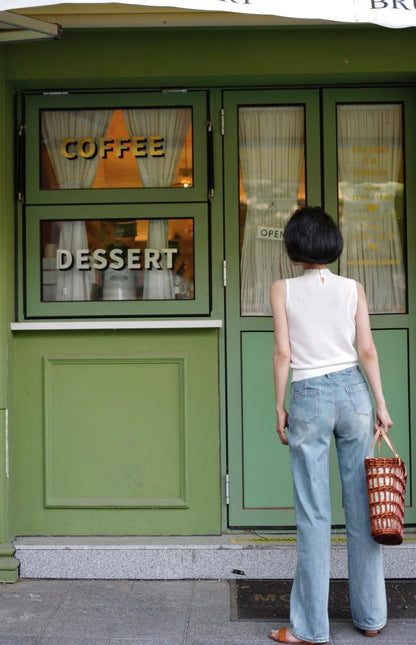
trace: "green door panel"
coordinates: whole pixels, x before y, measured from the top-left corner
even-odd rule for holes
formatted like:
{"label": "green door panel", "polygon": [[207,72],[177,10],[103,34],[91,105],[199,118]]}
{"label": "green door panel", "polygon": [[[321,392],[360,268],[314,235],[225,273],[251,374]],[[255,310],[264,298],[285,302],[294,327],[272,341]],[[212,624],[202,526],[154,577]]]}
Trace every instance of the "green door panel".
{"label": "green door panel", "polygon": [[[394,424],[389,434],[397,451],[407,466],[409,475],[406,498],[406,505],[410,506],[412,498],[412,466],[409,410],[410,400],[409,391],[410,379],[408,358],[409,354],[408,331],[404,329],[394,330],[374,330],[373,335],[378,351],[382,381],[388,408]],[[416,517],[414,509],[408,509],[406,522],[414,522]],[[382,455],[388,457],[393,455],[387,446],[383,446]]]}
{"label": "green door panel", "polygon": [[[273,345],[273,332],[248,332],[242,334],[242,374],[243,464],[242,474],[243,506],[245,510],[263,510],[274,511],[276,524],[282,524],[282,516],[289,524],[293,505],[292,484],[288,448],[281,444],[275,431],[274,386],[272,365]],[[375,330],[374,337],[378,350],[384,388],[388,395],[389,410],[395,423],[391,436],[397,450],[405,463],[410,465],[410,439],[407,430],[409,423],[408,368],[408,336],[406,330]],[[331,455],[332,524],[339,525],[344,523],[341,490],[335,451],[332,444]],[[412,490],[408,486],[406,504],[410,504]],[[386,456],[392,453],[385,447],[382,452]]]}
{"label": "green door panel", "polygon": [[217,332],[213,330],[171,331],[21,333],[15,337],[16,375],[15,391],[17,406],[14,420],[15,438],[13,466],[16,484],[16,533],[25,535],[100,534],[217,534],[220,529],[218,371]]}
{"label": "green door panel", "polygon": [[144,507],[188,508],[186,453],[185,394],[184,373],[187,367],[186,356],[125,358],[121,357],[65,357],[45,356],[43,382],[45,399],[44,404],[44,424],[45,504],[46,508],[65,507]]}
{"label": "green door panel", "polygon": [[272,364],[273,346],[273,332],[250,332],[242,334],[242,380],[243,416],[243,488],[244,508],[260,509],[265,508],[285,509],[293,508],[292,486],[288,448],[281,444],[275,429],[276,425],[274,399],[274,385]]}

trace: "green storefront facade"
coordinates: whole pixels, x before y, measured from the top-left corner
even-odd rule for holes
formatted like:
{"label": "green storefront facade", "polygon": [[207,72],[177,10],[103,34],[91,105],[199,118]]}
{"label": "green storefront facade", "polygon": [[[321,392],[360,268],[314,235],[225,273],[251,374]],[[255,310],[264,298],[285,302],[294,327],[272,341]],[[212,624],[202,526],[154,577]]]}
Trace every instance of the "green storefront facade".
{"label": "green storefront facade", "polygon": [[[287,453],[275,438],[271,363],[272,321],[266,307],[250,310],[254,287],[243,297],[243,232],[249,218],[251,183],[243,181],[245,146],[242,130],[256,110],[300,110],[304,156],[297,202],[322,205],[336,217],[342,214],[339,174],[342,170],[339,106],[397,107],[401,124],[399,160],[393,198],[380,186],[391,156],[387,144],[351,139],[350,146],[365,147],[369,165],[360,168],[376,199],[355,192],[354,200],[367,202],[366,236],[375,233],[374,262],[359,254],[349,265],[372,269],[371,278],[400,261],[394,255],[377,256],[377,244],[398,237],[403,270],[375,286],[372,321],[389,404],[395,424],[394,442],[409,467],[407,523],[416,524],[413,477],[416,359],[416,125],[416,53],[414,29],[391,30],[374,26],[336,26],[303,27],[94,29],[66,30],[62,40],[1,45],[0,245],[1,351],[0,388],[0,580],[16,580],[18,563],[12,553],[15,536],[102,536],[219,535],[228,531],[293,531],[294,519]],[[135,109],[190,111],[192,122],[192,160],[185,161],[181,182],[191,166],[191,182],[185,191],[167,184],[107,184],[102,188],[44,185],[44,151],[40,143],[43,114],[93,110],[131,112]],[[193,271],[189,295],[167,297],[90,300],[47,298],[43,247],[53,245],[52,231],[70,222],[87,222],[89,226],[116,221],[118,241],[133,234],[126,224],[145,221],[149,228],[162,219],[171,227],[189,225]],[[78,138],[68,130],[65,162],[80,155],[86,162],[106,155],[92,149],[94,136],[84,132]],[[394,229],[381,229],[374,222],[375,201],[395,201]],[[335,474],[332,488],[334,527],[343,526],[340,484]],[[168,260],[187,245],[178,227],[163,250]],[[145,151],[136,126],[136,153],[143,158],[157,157],[157,147]],[[266,234],[279,237],[279,226],[265,222]],[[378,297],[383,290],[391,294],[398,287],[398,301]],[[152,125],[153,142],[165,136]],[[265,246],[279,242],[259,239]],[[391,168],[385,182],[393,183]],[[256,224],[254,238],[263,234]]]}

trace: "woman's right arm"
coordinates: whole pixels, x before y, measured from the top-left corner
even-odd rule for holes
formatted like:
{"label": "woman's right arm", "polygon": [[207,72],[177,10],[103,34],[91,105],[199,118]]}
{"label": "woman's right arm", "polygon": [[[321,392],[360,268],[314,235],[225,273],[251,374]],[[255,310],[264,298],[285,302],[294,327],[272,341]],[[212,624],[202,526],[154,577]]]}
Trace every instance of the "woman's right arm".
{"label": "woman's right arm", "polygon": [[285,429],[288,425],[288,414],[285,407],[285,397],[288,381],[290,361],[290,349],[289,334],[285,302],[286,300],[286,288],[284,280],[278,280],[271,285],[271,301],[274,323],[274,348],[273,361],[277,422],[277,432],[283,445],[288,445],[288,441]]}
{"label": "woman's right arm", "polygon": [[367,301],[363,286],[357,282],[357,290],[356,337],[358,355],[374,396],[376,404],[377,423],[389,429],[393,424],[387,409],[382,387],[378,358],[372,335],[368,310]]}

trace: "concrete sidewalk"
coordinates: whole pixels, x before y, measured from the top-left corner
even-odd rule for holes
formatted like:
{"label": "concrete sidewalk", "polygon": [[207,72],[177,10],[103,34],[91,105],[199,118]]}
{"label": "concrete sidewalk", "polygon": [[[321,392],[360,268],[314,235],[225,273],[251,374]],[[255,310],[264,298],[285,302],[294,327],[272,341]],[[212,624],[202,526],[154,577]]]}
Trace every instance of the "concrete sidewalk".
{"label": "concrete sidewalk", "polygon": [[[270,629],[282,626],[280,622],[239,620],[232,620],[233,588],[227,580],[140,581],[134,580],[25,580],[13,584],[0,584],[0,645],[268,645],[272,643],[267,636]],[[371,641],[355,630],[350,621],[332,621],[330,645],[416,645],[416,620],[391,620],[381,634]]]}

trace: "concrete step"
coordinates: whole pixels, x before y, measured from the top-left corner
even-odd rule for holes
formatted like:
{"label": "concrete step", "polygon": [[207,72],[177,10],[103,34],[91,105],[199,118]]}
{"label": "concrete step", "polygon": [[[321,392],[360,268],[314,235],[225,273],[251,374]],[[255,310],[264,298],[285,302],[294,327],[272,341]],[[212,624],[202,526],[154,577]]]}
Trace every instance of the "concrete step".
{"label": "concrete step", "polygon": [[[224,534],[220,536],[132,537],[83,536],[55,537],[19,537],[14,540],[15,556],[20,562],[20,578],[72,579],[144,579],[163,580],[186,579],[236,579],[246,577],[252,579],[284,579],[293,578],[296,561],[296,536],[258,536],[250,534]],[[384,547],[385,578],[416,578],[416,533],[408,533],[400,546]],[[332,539],[331,568],[331,578],[347,578],[346,538],[342,535],[334,535]]]}

